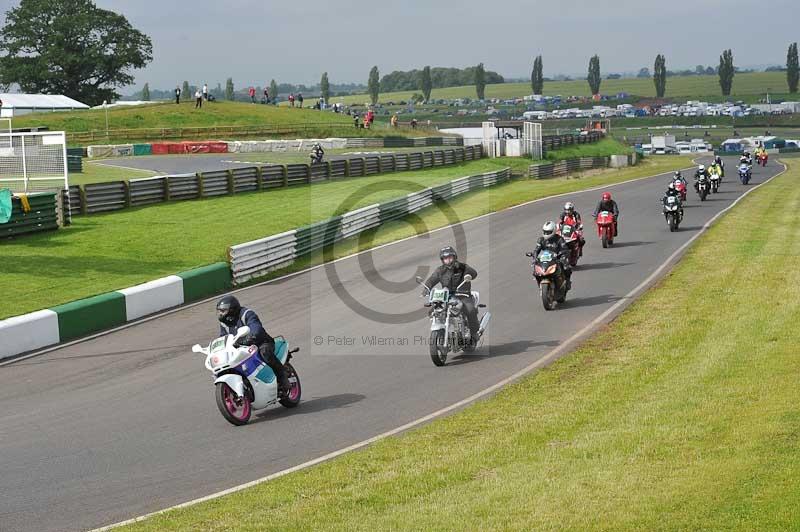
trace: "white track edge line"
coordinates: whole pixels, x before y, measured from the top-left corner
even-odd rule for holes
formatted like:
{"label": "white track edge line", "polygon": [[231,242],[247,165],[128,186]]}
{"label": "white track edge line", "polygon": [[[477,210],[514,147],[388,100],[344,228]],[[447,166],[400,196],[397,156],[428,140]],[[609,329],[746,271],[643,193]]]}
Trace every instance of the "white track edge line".
{"label": "white track edge line", "polygon": [[722,215],[726,213],[752,192],[786,172],[787,166],[783,163],[784,169],[756,186],[747,190],[730,205],[716,214],[691,238],[675,251],[654,271],[643,281],[621,299],[579,331],[539,359],[499,382],[466,398],[427,415],[385,432],[314,459],[243,484],[154,512],[92,530],[89,532],[103,532],[126,525],[133,524],[170,511],[187,507],[235,493],[332,459],[343,454],[365,447],[380,440],[400,433],[464,406],[486,396],[557,358],[564,351],[572,347],[573,343],[592,331],[623,306],[632,303],[634,298],[659,276],[669,266],[697,239],[705,233]]}

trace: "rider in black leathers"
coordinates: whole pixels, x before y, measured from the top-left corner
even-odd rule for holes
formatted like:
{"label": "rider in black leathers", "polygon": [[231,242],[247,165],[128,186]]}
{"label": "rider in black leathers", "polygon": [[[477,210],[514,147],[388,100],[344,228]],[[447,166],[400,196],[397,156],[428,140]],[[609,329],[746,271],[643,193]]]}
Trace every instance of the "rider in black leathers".
{"label": "rider in black leathers", "polygon": [[[478,274],[476,270],[465,263],[459,262],[455,248],[448,246],[440,250],[440,260],[442,264],[431,274],[424,284],[429,290],[438,284],[445,288],[448,288],[451,294],[455,294],[458,287],[464,280],[464,275],[470,275],[474,280]],[[479,323],[475,303],[471,295],[471,282],[466,282],[457,293],[470,295],[461,299],[473,342],[479,338]]]}
{"label": "rider in black leathers", "polygon": [[537,241],[535,248],[531,255],[535,259],[542,250],[548,250],[556,254],[559,259],[567,281],[567,290],[571,289],[571,281],[572,269],[569,263],[570,248],[564,239],[555,230],[557,226],[551,221],[545,223],[542,230],[542,234]]}
{"label": "rider in black leathers", "polygon": [[707,179],[711,178],[707,170],[704,165],[699,165],[697,170],[694,175],[694,187],[695,191],[699,193],[699,182],[700,178],[704,176]]}
{"label": "rider in black leathers", "polygon": [[[673,181],[668,184],[667,190],[662,198],[662,205],[666,205],[667,199],[669,197],[676,197],[678,202],[679,208],[679,216],[681,221],[683,218],[683,208],[681,202],[681,197],[680,193],[676,188]],[[664,212],[665,220],[668,213]]]}
{"label": "rider in black leathers", "polygon": [[275,355],[275,341],[266,331],[256,313],[252,310],[241,306],[238,300],[233,296],[225,296],[216,305],[218,319],[220,326],[220,335],[236,334],[237,329],[246,325],[250,328],[250,333],[245,337],[238,340],[236,345],[254,345],[259,347],[259,352],[262,359],[274,372],[278,382],[279,394],[284,394],[289,391],[290,386],[284,366]]}

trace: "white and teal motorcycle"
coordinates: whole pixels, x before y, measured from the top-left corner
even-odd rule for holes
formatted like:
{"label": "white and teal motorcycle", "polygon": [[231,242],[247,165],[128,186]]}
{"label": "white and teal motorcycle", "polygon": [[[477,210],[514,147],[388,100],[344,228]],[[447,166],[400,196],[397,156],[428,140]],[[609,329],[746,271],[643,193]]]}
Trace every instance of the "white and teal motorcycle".
{"label": "white and teal motorcycle", "polygon": [[250,333],[249,327],[245,326],[238,329],[235,335],[222,336],[214,340],[205,349],[198,344],[192,346],[192,351],[206,356],[205,366],[214,376],[216,403],[224,419],[237,426],[247,424],[253,411],[278,403],[287,408],[294,408],[300,403],[301,389],[299,377],[290,362],[293,354],[300,350],[296,347],[289,351],[287,341],[281,336],[275,337],[275,355],[284,366],[290,385],[288,392],[283,396],[279,396],[276,376],[270,367],[262,360],[257,346],[238,346],[236,342]]}
{"label": "white and teal motorcycle", "polygon": [[491,312],[486,312],[480,319],[480,324],[477,338],[472,338],[468,324],[467,316],[463,311],[463,299],[472,297],[477,310],[487,306],[480,303],[480,294],[476,290],[469,293],[460,292],[461,288],[473,279],[468,273],[462,282],[457,288],[454,294],[450,294],[449,288],[439,288],[429,289],[418,276],[416,280],[426,291],[427,300],[424,306],[430,309],[430,317],[431,323],[429,343],[429,354],[434,364],[440,367],[446,364],[448,353],[462,351],[466,353],[474,352],[491,319]]}

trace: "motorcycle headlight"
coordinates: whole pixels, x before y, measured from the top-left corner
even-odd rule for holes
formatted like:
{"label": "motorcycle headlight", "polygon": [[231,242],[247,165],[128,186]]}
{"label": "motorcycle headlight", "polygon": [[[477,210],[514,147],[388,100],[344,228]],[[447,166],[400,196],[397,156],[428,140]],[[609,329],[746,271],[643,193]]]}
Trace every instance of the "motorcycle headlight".
{"label": "motorcycle headlight", "polygon": [[556,270],[557,266],[558,265],[554,264],[550,266],[549,266],[545,272],[546,276],[547,275],[553,274]]}
{"label": "motorcycle headlight", "polygon": [[534,271],[536,275],[544,275],[544,270],[540,265],[536,265],[534,268]]}

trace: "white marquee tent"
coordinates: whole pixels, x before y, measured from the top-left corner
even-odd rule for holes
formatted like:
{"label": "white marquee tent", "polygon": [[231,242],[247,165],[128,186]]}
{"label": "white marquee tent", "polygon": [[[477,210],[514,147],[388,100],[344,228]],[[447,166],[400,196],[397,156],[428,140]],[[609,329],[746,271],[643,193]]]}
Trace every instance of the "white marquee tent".
{"label": "white marquee tent", "polygon": [[26,94],[5,94],[0,94],[0,100],[2,100],[2,108],[0,108],[0,117],[9,118],[35,112],[62,111],[80,109],[89,109],[89,106],[66,96],[62,95]]}

